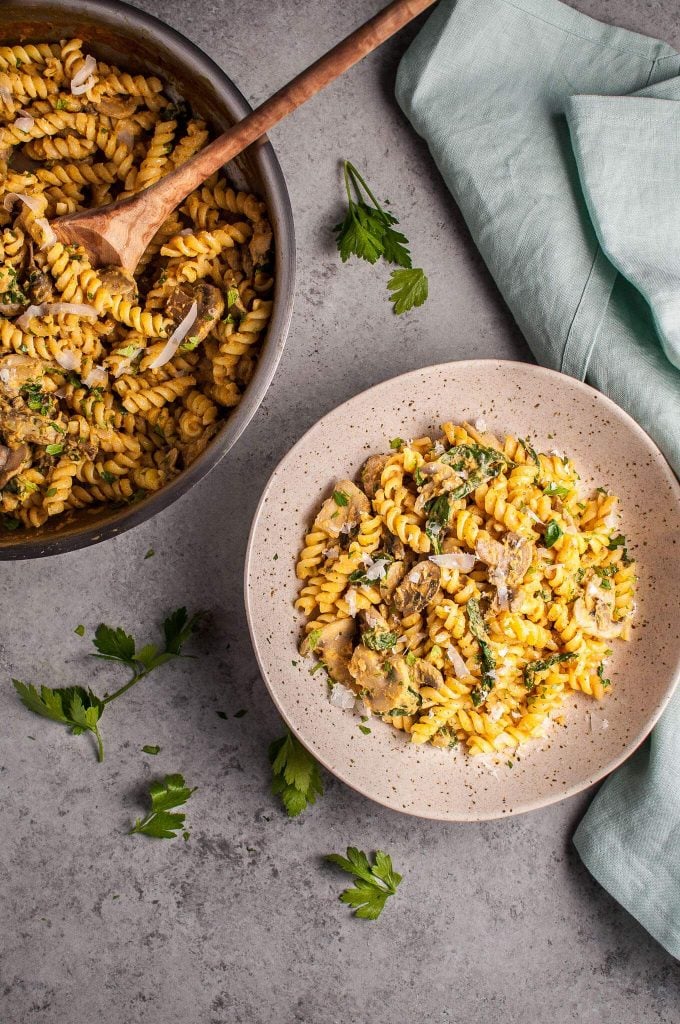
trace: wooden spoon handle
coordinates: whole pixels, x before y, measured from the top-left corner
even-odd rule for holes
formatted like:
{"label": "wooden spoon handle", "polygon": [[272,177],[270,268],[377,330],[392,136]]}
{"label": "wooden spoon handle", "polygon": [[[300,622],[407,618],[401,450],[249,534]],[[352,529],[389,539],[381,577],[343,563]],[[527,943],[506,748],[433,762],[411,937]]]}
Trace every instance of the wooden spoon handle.
{"label": "wooden spoon handle", "polygon": [[175,197],[171,207],[176,206],[198,186],[221,167],[240,153],[298,107],[320,91],[418,15],[433,4],[435,0],[395,0],[279,90],[252,112],[157,185],[156,189],[161,190],[165,185],[166,195]]}

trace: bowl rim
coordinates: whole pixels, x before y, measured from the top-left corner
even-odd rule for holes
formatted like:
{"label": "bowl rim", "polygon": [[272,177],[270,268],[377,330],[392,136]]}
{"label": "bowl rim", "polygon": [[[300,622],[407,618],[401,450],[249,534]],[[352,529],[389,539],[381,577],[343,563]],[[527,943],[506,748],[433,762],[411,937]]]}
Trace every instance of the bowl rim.
{"label": "bowl rim", "polygon": [[257,579],[257,573],[250,570],[255,558],[256,534],[273,482],[282,465],[299,450],[309,450],[309,436],[330,416],[354,402],[363,399],[398,381],[405,382],[424,373],[445,373],[455,367],[472,368],[490,364],[499,369],[524,365],[549,383],[566,378],[578,390],[593,394],[607,406],[611,407],[655,452],[680,506],[680,483],[665,457],[653,440],[633,418],[610,398],[589,384],[550,368],[520,360],[490,358],[457,360],[423,366],[384,380],[355,395],[324,413],[286,452],[273,470],[262,492],[252,520],[245,557],[243,582],[244,602],[251,643],[263,681],[276,708],[286,725],[299,741],[324,768],[350,788],[383,807],[411,817],[450,822],[471,822],[507,819],[552,805],[582,792],[607,777],[636,752],[649,735],[665,710],[680,683],[680,661],[676,666],[664,693],[643,725],[619,753],[586,777],[557,792],[520,801],[510,809],[499,812],[476,811],[466,814],[430,812],[395,805],[370,792],[369,788],[347,778],[341,767],[331,764],[324,754],[311,749],[308,742],[291,721],[281,699],[271,686],[261,654],[261,644],[256,642],[255,615],[251,603],[251,581]]}
{"label": "bowl rim", "polygon": [[[64,553],[88,547],[118,535],[155,516],[185,494],[213,470],[236,443],[260,407],[280,362],[291,321],[294,299],[296,268],[295,232],[291,202],[282,169],[269,139],[265,134],[249,151],[267,190],[267,208],[274,227],[276,275],[272,314],[254,375],[241,400],[204,452],[172,481],[136,504],[117,510],[111,519],[102,518],[91,524],[77,521],[63,530],[45,534],[24,532],[0,542],[0,562],[29,559]],[[87,15],[97,22],[119,21],[143,28],[163,41],[180,63],[188,64],[214,85],[234,121],[244,118],[253,109],[233,81],[198,45],[159,19],[121,0],[59,0],[59,10]],[[24,20],[30,20],[31,9],[46,9],[46,0],[19,0],[18,5],[10,1],[3,9],[4,14],[14,6]]]}

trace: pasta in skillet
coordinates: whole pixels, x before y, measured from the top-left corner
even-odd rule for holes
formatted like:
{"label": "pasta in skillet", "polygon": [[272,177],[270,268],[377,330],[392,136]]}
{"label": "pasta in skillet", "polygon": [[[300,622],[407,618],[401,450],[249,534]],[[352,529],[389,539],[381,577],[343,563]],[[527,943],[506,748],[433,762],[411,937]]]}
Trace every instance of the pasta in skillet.
{"label": "pasta in skillet", "polygon": [[92,268],[83,249],[59,244],[50,225],[51,219],[138,193],[190,158],[208,142],[209,130],[184,102],[173,100],[159,78],[130,74],[85,55],[80,39],[63,42],[0,48],[0,522],[5,529],[37,528],[76,509],[133,501],[162,487],[201,453],[241,396],[252,375],[272,306],[271,231],[264,204],[254,196],[233,190],[223,175],[215,175],[166,220],[146,250],[134,277],[118,267]]}
{"label": "pasta in skillet", "polygon": [[300,653],[313,656],[329,673],[332,702],[350,709],[360,697],[366,711],[410,735],[412,743],[451,748],[461,743],[471,755],[512,749],[542,734],[551,719],[558,718],[571,691],[579,691],[602,700],[611,684],[604,670],[614,639],[629,639],[636,576],[622,536],[616,531],[616,498],[600,488],[588,498],[580,494],[578,473],[567,456],[535,452],[529,443],[508,435],[502,443],[480,421],[476,426],[446,422],[442,439],[392,440],[389,453],[370,456],[360,471],[359,484],[339,479],[308,532],[296,568],[303,585],[295,605],[307,619]]}

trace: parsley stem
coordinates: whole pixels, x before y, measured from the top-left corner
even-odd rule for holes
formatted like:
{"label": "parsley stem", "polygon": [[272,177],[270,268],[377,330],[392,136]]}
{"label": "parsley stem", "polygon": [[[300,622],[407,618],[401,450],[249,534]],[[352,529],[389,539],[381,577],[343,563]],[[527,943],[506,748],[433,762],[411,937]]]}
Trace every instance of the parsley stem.
{"label": "parsley stem", "polygon": [[359,200],[361,201],[361,195],[360,190],[357,186],[357,183],[362,187],[378,211],[384,216],[384,211],[373,194],[362,175],[358,171],[355,166],[346,160],[344,163],[347,192],[350,203],[352,202],[348,182],[348,172],[352,179]]}
{"label": "parsley stem", "polygon": [[105,705],[116,699],[127,691],[149,673],[145,670],[134,674],[127,683],[112,694],[108,695],[103,698],[103,702]]}
{"label": "parsley stem", "polygon": [[96,725],[93,731],[97,741],[97,756],[100,763],[104,761],[104,754],[103,739],[99,730],[98,725]]}

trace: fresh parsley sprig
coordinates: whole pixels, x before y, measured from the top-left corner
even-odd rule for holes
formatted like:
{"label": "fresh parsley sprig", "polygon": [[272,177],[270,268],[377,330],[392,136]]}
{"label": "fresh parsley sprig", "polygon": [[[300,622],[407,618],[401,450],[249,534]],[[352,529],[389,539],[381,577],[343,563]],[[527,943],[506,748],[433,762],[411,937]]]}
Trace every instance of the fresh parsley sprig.
{"label": "fresh parsley sprig", "polygon": [[272,792],[280,797],[288,815],[293,818],[298,815],[310,804],[314,804],[317,796],[323,795],[323,786],[318,763],[288,730],[285,735],[272,742],[269,748],[269,757],[273,772]]}
{"label": "fresh parsley sprig", "polygon": [[197,627],[203,613],[199,612],[189,617],[185,608],[179,608],[170,614],[163,623],[164,645],[163,649],[150,642],[137,651],[136,640],[120,627],[116,628],[101,624],[97,628],[93,642],[97,652],[93,656],[100,659],[125,665],[132,673],[127,682],[117,690],[100,698],[88,688],[77,686],[62,688],[36,687],[16,679],[12,681],[22,703],[35,714],[67,725],[74,736],[90,731],[96,739],[98,761],[104,761],[103,741],[99,728],[99,722],[107,705],[121,696],[156,668],[175,658],[192,656],[182,654],[182,647]]}
{"label": "fresh parsley sprig", "polygon": [[[151,809],[143,819],[137,819],[128,834],[143,834],[151,837],[167,839],[174,838],[184,828],[186,814],[172,810],[184,804],[196,789],[187,787],[183,776],[178,773],[165,776],[162,781],[152,782],[148,788],[151,801]],[[184,830],[183,834],[185,839],[189,838],[189,832]]]}
{"label": "fresh parsley sprig", "polygon": [[373,921],[379,917],[389,897],[395,894],[403,876],[394,870],[390,856],[382,851],[376,851],[372,865],[366,853],[354,847],[347,847],[347,857],[337,854],[330,854],[325,857],[327,861],[336,865],[346,872],[354,876],[357,880],[352,887],[345,890],[339,896],[340,901],[351,906],[356,917]]}
{"label": "fresh parsley sprig", "polygon": [[422,269],[413,267],[407,238],[393,227],[399,222],[396,217],[380,205],[361,174],[353,164],[346,160],[343,162],[344,180],[348,204],[348,210],[343,221],[334,227],[338,249],[343,263],[353,254],[374,265],[380,258],[401,268],[392,272],[387,285],[394,311],[398,315],[423,304],[428,296],[428,281]]}
{"label": "fresh parsley sprig", "polygon": [[33,684],[26,684],[14,678],[12,681],[21,701],[29,710],[38,715],[67,725],[73,735],[80,735],[87,730],[95,735],[99,762],[104,760],[103,740],[97,724],[104,710],[104,703],[91,690],[80,687],[71,687],[56,689],[41,686],[39,691]]}

